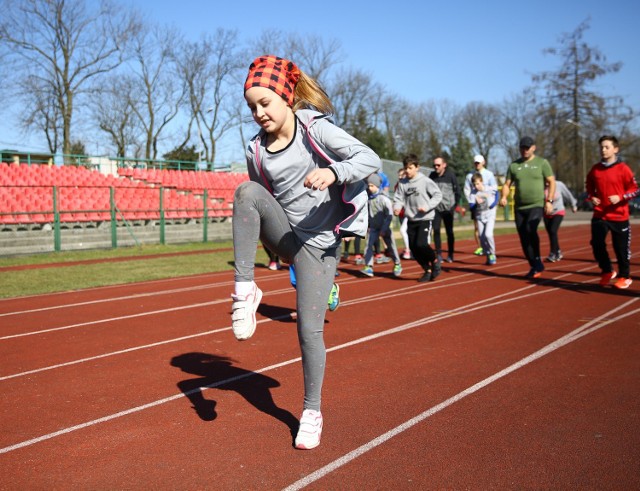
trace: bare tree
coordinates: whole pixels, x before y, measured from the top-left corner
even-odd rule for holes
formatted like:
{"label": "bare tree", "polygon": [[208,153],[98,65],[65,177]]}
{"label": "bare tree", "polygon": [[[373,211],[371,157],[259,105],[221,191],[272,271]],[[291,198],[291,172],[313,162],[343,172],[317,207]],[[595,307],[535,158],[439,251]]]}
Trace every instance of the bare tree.
{"label": "bare tree", "polygon": [[476,101],[467,104],[461,111],[460,116],[464,122],[471,142],[475,150],[481,154],[489,161],[491,152],[498,142],[498,137],[500,130],[500,124],[501,120],[499,111],[494,105]]}
{"label": "bare tree", "polygon": [[297,64],[300,69],[323,85],[327,84],[333,69],[341,62],[343,57],[340,42],[335,39],[326,40],[314,35],[303,35],[295,33],[287,34],[280,30],[270,29],[262,32],[260,36],[250,44],[250,56],[252,60],[259,55],[270,54],[286,58]]}
{"label": "bare tree", "polygon": [[114,146],[118,157],[126,157],[128,151],[138,142],[141,131],[138,119],[134,110],[138,93],[134,87],[136,82],[131,75],[111,75],[105,79],[99,90],[95,94],[91,104],[94,120],[99,129],[106,133],[109,139]]}
{"label": "bare tree", "polygon": [[413,104],[407,101],[400,101],[392,113],[394,137],[397,147],[405,154],[412,153],[418,156],[423,162],[436,155],[441,155],[444,147],[443,129],[441,125],[443,121],[439,119],[438,106],[434,101],[425,102],[418,104]]}
{"label": "bare tree", "polygon": [[404,102],[398,97],[389,93],[385,93],[383,97],[378,99],[379,115],[378,123],[385,135],[387,142],[387,148],[389,148],[389,154],[381,157],[393,160],[401,160],[403,155],[402,141],[401,136],[398,131],[399,124],[403,119],[405,113],[403,109]]}
{"label": "bare tree", "polygon": [[135,35],[132,42],[133,54],[132,66],[134,75],[136,103],[132,107],[143,129],[144,141],[144,158],[149,159],[156,159],[158,154],[158,142],[163,132],[178,114],[186,93],[186,85],[180,80],[173,47],[180,42],[180,35],[173,29],[143,26]]}
{"label": "bare tree", "polygon": [[28,88],[31,94],[31,99],[32,105],[28,106],[25,112],[22,113],[23,125],[24,129],[35,128],[41,131],[44,135],[51,153],[54,154],[58,151],[61,141],[60,128],[61,130],[61,115],[59,106],[55,102],[55,95],[49,91],[49,87],[40,85],[40,81],[34,77],[30,77],[24,81],[23,87]]}
{"label": "bare tree", "polygon": [[344,128],[348,131],[353,131],[356,124],[356,116],[364,109],[370,117],[373,115],[372,101],[370,98],[374,90],[374,85],[371,75],[358,70],[349,69],[338,72],[329,88],[332,101],[336,110],[335,120],[338,125]]}
{"label": "bare tree", "polygon": [[213,162],[216,154],[216,144],[228,131],[241,123],[237,119],[237,101],[241,94],[240,72],[244,67],[237,39],[237,32],[219,29],[212,35],[203,36],[199,41],[183,43],[177,56],[179,72],[186,85],[187,95],[187,106],[190,120],[184,145],[189,141],[193,125],[197,128],[199,142],[204,148],[206,162]]}
{"label": "bare tree", "polygon": [[519,157],[518,144],[520,138],[526,135],[536,139],[543,131],[537,123],[537,116],[534,97],[531,90],[524,90],[523,92],[507,97],[498,107],[500,112],[501,120],[500,126],[501,130],[498,136],[498,144],[506,154],[510,162]]}
{"label": "bare tree", "polygon": [[[608,63],[605,55],[599,50],[583,41],[584,32],[589,28],[589,18],[580,24],[573,32],[561,34],[558,47],[545,48],[544,52],[560,58],[560,68],[554,71],[548,71],[533,75],[532,80],[543,92],[543,97],[537,111],[544,117],[547,131],[556,135],[563,133],[566,137],[555,142],[554,150],[558,157],[563,157],[568,154],[560,148],[568,142],[572,148],[572,158],[557,161],[557,169],[562,171],[575,188],[582,189],[586,170],[585,141],[594,138],[606,127],[618,133],[634,117],[633,110],[619,111],[626,106],[620,96],[607,97],[591,89],[596,80],[608,74],[617,72],[623,67],[621,62]],[[618,112],[618,119],[611,119],[613,111]]]}
{"label": "bare tree", "polygon": [[[71,137],[73,117],[77,98],[92,90],[91,83],[93,79],[116,68],[121,63],[122,47],[136,27],[135,15],[127,12],[123,13],[107,0],[103,1],[97,9],[89,10],[84,0],[2,0],[3,21],[0,25],[0,43],[11,52],[11,56],[19,59],[21,72],[16,78],[21,84],[21,93],[26,108],[49,95],[61,117],[54,122],[61,125],[63,153],[68,154],[71,148]],[[43,125],[33,120],[31,127],[42,130]],[[30,92],[35,88],[45,92],[36,93]]]}

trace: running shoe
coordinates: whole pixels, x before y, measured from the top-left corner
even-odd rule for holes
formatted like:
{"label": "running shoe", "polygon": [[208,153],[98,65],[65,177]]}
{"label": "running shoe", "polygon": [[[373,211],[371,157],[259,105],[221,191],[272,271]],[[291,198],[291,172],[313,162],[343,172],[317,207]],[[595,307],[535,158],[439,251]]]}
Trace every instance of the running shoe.
{"label": "running shoe", "polygon": [[424,274],[418,279],[418,282],[426,282],[431,281],[432,277],[432,273],[431,270],[426,270]]}
{"label": "running shoe", "polygon": [[453,255],[449,255],[446,259],[447,264],[448,263],[450,263],[454,262],[454,257]]}
{"label": "running shoe", "polygon": [[399,277],[401,275],[402,271],[402,267],[400,263],[396,263],[398,264],[395,264],[393,270],[393,274],[395,277]]}
{"label": "running shoe", "polygon": [[387,263],[391,261],[391,258],[382,254],[380,254],[376,256],[375,260],[376,264],[382,264]]}
{"label": "running shoe", "polygon": [[440,274],[441,272],[441,263],[440,261],[436,259],[437,260],[432,263],[432,268],[431,281],[435,280]]}
{"label": "running shoe", "polygon": [[558,261],[557,255],[554,253],[550,253],[546,259],[549,262],[553,263],[557,261]]}
{"label": "running shoe", "polygon": [[319,445],[323,426],[323,419],[320,411],[305,409],[300,420],[300,423],[297,435],[295,439],[295,448],[306,450],[313,449]]}
{"label": "running shoe", "polygon": [[601,286],[607,286],[610,282],[612,280],[616,278],[618,274],[614,271],[610,271],[612,272],[606,272],[601,275],[601,278],[599,284]]}
{"label": "running shoe", "polygon": [[530,269],[530,270],[525,276],[525,278],[530,279],[536,279],[541,277],[544,270],[544,267],[540,268],[538,265],[538,267],[534,267]]}
{"label": "running shoe", "polygon": [[531,268],[527,274],[526,273],[525,278],[530,279],[538,278],[542,276],[542,272],[537,270],[536,268]]}
{"label": "running shoe", "polygon": [[339,307],[340,301],[339,294],[340,288],[338,284],[334,283],[331,290],[328,301],[328,307],[330,311],[335,311]]}
{"label": "running shoe", "polygon": [[629,278],[625,278],[619,277],[613,286],[618,289],[627,289],[632,284],[632,280]]}
{"label": "running shoe", "polygon": [[358,254],[355,257],[355,263],[356,265],[360,265],[364,264],[364,259],[362,255]]}
{"label": "running shoe", "polygon": [[273,271],[282,269],[280,263],[275,261],[271,261],[269,264],[268,269]]}
{"label": "running shoe", "polygon": [[247,340],[254,334],[256,327],[256,312],[262,298],[263,292],[254,284],[254,288],[251,293],[245,296],[231,295],[233,300],[232,309],[232,330],[237,340]]}
{"label": "running shoe", "polygon": [[478,247],[474,252],[474,255],[476,255],[480,256],[484,254],[484,251],[482,247]]}
{"label": "running shoe", "polygon": [[561,250],[558,250],[556,253],[556,261],[559,261],[563,259],[563,255]]}
{"label": "running shoe", "polygon": [[407,249],[405,249],[402,255],[402,259],[406,260],[410,260],[411,258],[411,252]]}
{"label": "running shoe", "polygon": [[495,265],[497,261],[496,256],[493,254],[489,254],[487,258],[487,260],[486,264],[489,265]]}
{"label": "running shoe", "polygon": [[367,266],[361,270],[361,273],[369,277],[373,277],[374,275],[374,271],[372,267],[371,266]]}
{"label": "running shoe", "polygon": [[525,276],[525,278],[532,279],[530,278],[536,279],[541,277],[543,272],[545,269],[545,267],[542,261],[538,258],[537,259],[535,264]]}

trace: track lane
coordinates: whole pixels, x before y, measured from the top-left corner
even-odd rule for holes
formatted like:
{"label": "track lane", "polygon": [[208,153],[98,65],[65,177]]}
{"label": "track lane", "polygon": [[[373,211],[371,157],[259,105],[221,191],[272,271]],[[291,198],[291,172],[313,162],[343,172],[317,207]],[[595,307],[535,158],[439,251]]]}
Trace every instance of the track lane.
{"label": "track lane", "polygon": [[[378,422],[380,408],[398,407],[397,421],[415,416],[416,401],[407,396],[417,389],[441,402],[456,388],[464,389],[464,382],[476,383],[481,377],[530,349],[532,340],[537,345],[567,329],[548,320],[547,313],[536,311],[537,319],[551,326],[529,334],[529,340],[506,326],[499,329],[490,315],[482,322],[466,319],[483,314],[482,310],[450,315],[463,305],[470,311],[474,302],[480,305],[488,298],[515,296],[517,290],[546,311],[563,308],[569,312],[587,296],[593,300],[593,293],[605,293],[580,308],[578,321],[586,321],[614,303],[628,300],[633,292],[600,291],[594,288],[595,274],[588,270],[560,278],[545,278],[543,282],[532,284],[516,276],[523,267],[523,260],[500,259],[501,269],[485,275],[478,259],[470,258],[420,290],[397,291],[386,306],[379,300],[389,286],[403,283],[380,278],[358,280],[358,288],[345,288],[345,303],[338,311],[328,316],[327,342],[333,349],[364,336],[377,335],[389,322],[385,313],[391,305],[405,307],[407,297],[424,300],[418,310],[392,308],[399,321],[415,322],[416,318],[441,317],[426,324],[329,351],[330,364],[325,395],[327,433],[319,452],[296,452],[283,443],[283,434],[289,431],[285,422],[258,410],[237,390],[210,389],[205,396],[216,401],[219,414],[215,422],[203,422],[182,396],[129,415],[89,426],[8,453],[26,477],[28,466],[21,465],[20,455],[30,455],[49,469],[39,478],[41,483],[64,482],[55,480],[57,469],[61,480],[75,457],[90,467],[79,476],[79,482],[99,488],[107,475],[121,473],[129,478],[114,478],[124,488],[143,481],[144,467],[160,464],[159,482],[207,486],[213,474],[220,489],[232,489],[240,483],[274,489],[289,484],[353,449],[353,412],[365,406],[363,398],[379,386],[377,411],[363,417],[378,436],[382,430]],[[171,367],[177,375],[157,368],[170,354],[196,352],[219,354],[233,352],[235,369],[260,370],[269,359],[282,359],[295,348],[295,326],[286,322],[277,322],[268,327],[264,325],[252,344],[237,343],[224,334],[187,339],[164,352],[168,345],[141,350],[134,362],[144,375],[122,394],[116,403],[130,404],[131,400],[158,394],[168,386],[158,380],[182,381],[187,374]],[[103,414],[114,394],[122,391],[127,371],[120,372],[118,366],[127,363],[122,356],[113,357],[108,364],[96,363],[96,370],[114,379],[111,385],[100,388],[100,378],[88,364],[78,364],[89,390],[81,394],[74,418],[89,415],[93,409],[88,401],[93,397]],[[254,386],[258,393],[271,394],[285,413],[299,417],[300,370],[296,360],[262,374],[287,388]],[[55,380],[39,380],[40,374],[24,378],[25,398],[29,387],[42,386],[44,396]],[[61,444],[71,455],[55,468],[47,448],[59,448]],[[553,265],[553,275],[560,276],[563,269],[587,265],[581,258]],[[388,474],[375,460],[364,458],[365,466],[379,478]],[[49,371],[58,374],[58,382],[70,381],[71,367]],[[383,360],[385,380],[375,370],[381,363],[381,354],[397,353],[393,358]],[[96,469],[91,469],[91,462],[105,452],[110,456]],[[536,303],[535,299],[551,295],[557,299],[550,303]],[[530,315],[513,320],[525,330]],[[463,356],[456,351],[461,347],[461,340],[473,357]],[[435,310],[429,300],[438,294],[439,308]],[[520,339],[505,345],[505,339],[516,336]],[[443,379],[436,387],[431,387],[430,380]],[[250,376],[239,387],[252,385]],[[335,434],[336,429],[346,434],[346,439]],[[338,281],[353,281],[344,274]],[[288,462],[283,469],[273,462]],[[388,443],[381,450],[392,448],[395,443]],[[246,441],[252,442],[256,447],[246,448]],[[532,295],[537,289],[550,292]],[[637,317],[620,322],[638,322]],[[392,363],[399,357],[407,363]],[[30,405],[26,398],[17,404]],[[75,397],[72,390],[63,395]],[[502,304],[493,309],[510,308]]]}

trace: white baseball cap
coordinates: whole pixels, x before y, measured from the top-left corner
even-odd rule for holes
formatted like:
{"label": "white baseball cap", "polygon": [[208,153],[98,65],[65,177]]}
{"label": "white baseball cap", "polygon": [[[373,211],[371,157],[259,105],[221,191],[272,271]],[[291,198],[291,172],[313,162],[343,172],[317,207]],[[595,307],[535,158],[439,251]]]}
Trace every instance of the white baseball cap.
{"label": "white baseball cap", "polygon": [[483,156],[479,154],[474,156],[474,163],[485,163],[485,160]]}

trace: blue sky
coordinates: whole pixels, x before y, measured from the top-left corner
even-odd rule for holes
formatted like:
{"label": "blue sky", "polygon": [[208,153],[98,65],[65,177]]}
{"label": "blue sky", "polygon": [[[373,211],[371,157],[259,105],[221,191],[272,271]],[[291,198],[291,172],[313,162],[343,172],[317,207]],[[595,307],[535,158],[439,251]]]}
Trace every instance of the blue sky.
{"label": "blue sky", "polygon": [[147,13],[148,18],[177,26],[181,31],[195,36],[217,27],[237,29],[243,37],[251,38],[267,27],[302,33],[308,32],[328,39],[339,39],[346,55],[345,63],[368,72],[392,92],[416,101],[447,98],[462,103],[474,100],[497,102],[510,93],[518,92],[531,82],[531,73],[558,68],[559,60],[542,53],[544,48],[558,45],[558,37],[564,32],[572,32],[584,19],[592,18],[585,39],[589,44],[600,48],[610,61],[623,61],[622,73],[605,78],[602,90],[616,92],[640,107],[640,1],[554,0],[521,2],[505,1],[408,1],[378,2],[342,0],[278,2],[183,0],[178,9],[174,0],[131,0],[130,4]]}
{"label": "blue sky", "polygon": [[[340,41],[345,58],[343,64],[370,73],[374,81],[381,83],[392,93],[415,102],[446,99],[462,104],[471,101],[500,102],[505,97],[519,92],[531,83],[531,74],[559,68],[560,59],[542,53],[544,48],[557,46],[561,33],[572,32],[584,19],[591,18],[584,40],[590,45],[600,49],[609,62],[624,62],[620,73],[603,77],[596,87],[602,93],[623,96],[627,103],[640,112],[640,1],[554,0],[515,2],[506,0],[433,2],[429,0],[382,2],[337,0],[290,2],[194,0],[121,0],[125,5],[137,8],[150,21],[173,26],[194,39],[219,27],[238,30],[242,39],[257,37],[262,30],[275,28],[287,32],[307,33]],[[222,145],[220,161],[243,154],[233,145]],[[0,147],[12,139],[11,131],[0,120]]]}

